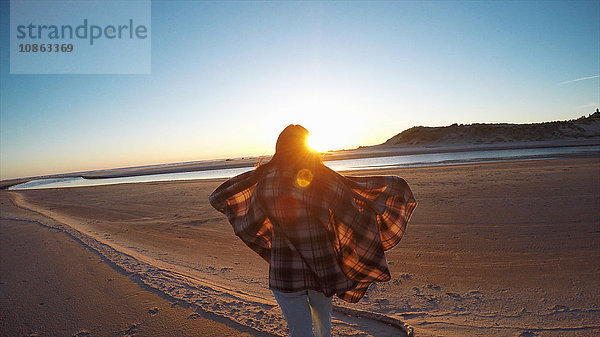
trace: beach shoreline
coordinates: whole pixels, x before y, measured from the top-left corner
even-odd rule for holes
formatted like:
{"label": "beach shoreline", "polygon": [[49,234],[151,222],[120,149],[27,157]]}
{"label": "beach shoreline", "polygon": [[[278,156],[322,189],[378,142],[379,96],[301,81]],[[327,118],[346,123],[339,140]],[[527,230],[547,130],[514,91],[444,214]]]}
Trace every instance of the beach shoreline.
{"label": "beach shoreline", "polygon": [[[590,137],[590,138],[527,142],[515,142],[472,144],[435,145],[394,145],[382,144],[370,146],[363,146],[358,148],[323,152],[322,157],[324,162],[336,160],[342,160],[409,155],[444,153],[455,153],[476,151],[511,150],[527,149],[573,147],[590,146],[600,146],[600,137]],[[38,179],[78,177],[86,179],[95,179],[116,178],[175,173],[254,167],[260,162],[265,162],[270,159],[270,155],[235,158],[208,160],[197,162],[173,163],[97,170],[85,172],[70,173],[47,175],[39,177],[21,178],[5,180],[0,181],[0,190],[7,189],[12,186]]]}

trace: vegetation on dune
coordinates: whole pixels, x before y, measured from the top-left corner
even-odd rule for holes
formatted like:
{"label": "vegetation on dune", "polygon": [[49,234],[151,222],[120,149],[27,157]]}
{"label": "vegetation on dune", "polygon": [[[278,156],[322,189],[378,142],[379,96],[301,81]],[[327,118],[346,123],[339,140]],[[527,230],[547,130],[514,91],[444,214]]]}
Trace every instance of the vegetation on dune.
{"label": "vegetation on dune", "polygon": [[595,113],[572,120],[525,124],[511,124],[507,123],[491,124],[480,123],[468,124],[453,124],[449,126],[435,127],[416,126],[402,132],[387,140],[384,145],[406,144],[410,145],[425,144],[492,143],[522,141],[538,141],[600,137],[600,111],[596,110]]}

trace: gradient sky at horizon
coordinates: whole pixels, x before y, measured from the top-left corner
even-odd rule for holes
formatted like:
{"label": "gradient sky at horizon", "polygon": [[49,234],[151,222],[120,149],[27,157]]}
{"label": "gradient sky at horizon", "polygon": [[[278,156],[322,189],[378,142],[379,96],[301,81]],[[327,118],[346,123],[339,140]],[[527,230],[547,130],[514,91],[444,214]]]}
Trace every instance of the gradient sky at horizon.
{"label": "gradient sky at horizon", "polygon": [[576,118],[593,112],[600,104],[600,1],[505,2],[236,2],[152,1],[152,75],[10,75],[9,70],[9,2],[0,2],[0,179],[172,162],[272,154],[278,133],[289,123],[299,123],[334,149],[377,144],[415,125],[437,126],[455,123],[494,122],[526,123]]}

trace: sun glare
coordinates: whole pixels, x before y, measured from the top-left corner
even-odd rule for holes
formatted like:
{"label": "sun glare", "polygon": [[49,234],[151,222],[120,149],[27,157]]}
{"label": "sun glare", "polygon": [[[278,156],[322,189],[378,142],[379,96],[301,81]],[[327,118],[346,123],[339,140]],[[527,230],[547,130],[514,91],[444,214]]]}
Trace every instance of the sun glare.
{"label": "sun glare", "polygon": [[307,144],[309,148],[317,152],[324,152],[343,149],[352,147],[352,143],[350,137],[352,136],[351,132],[340,134],[339,132],[335,132],[331,130],[320,130],[323,132],[311,132],[307,140]]}
{"label": "sun glare", "polygon": [[332,144],[322,137],[319,137],[312,134],[310,134],[307,141],[308,146],[313,150],[319,152],[325,152],[331,149]]}

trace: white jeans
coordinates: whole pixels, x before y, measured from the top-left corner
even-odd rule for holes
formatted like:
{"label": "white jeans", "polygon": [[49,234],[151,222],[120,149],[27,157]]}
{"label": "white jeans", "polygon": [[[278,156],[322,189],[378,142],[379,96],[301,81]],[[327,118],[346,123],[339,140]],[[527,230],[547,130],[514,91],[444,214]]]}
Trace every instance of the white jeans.
{"label": "white jeans", "polygon": [[[311,290],[289,293],[280,292],[272,289],[273,294],[281,309],[288,326],[290,337],[331,337],[331,324],[332,298],[326,296],[320,292]],[[313,325],[314,327],[314,336],[313,333]]]}

